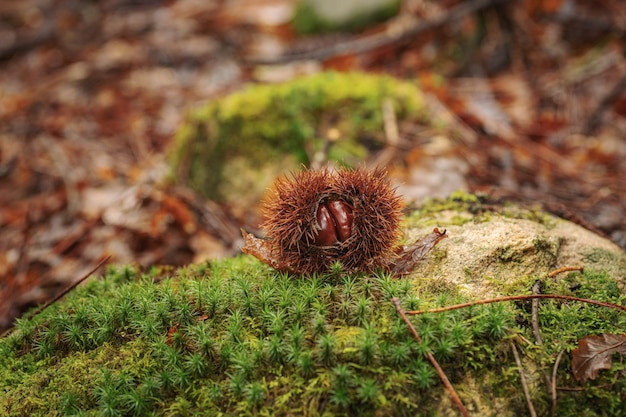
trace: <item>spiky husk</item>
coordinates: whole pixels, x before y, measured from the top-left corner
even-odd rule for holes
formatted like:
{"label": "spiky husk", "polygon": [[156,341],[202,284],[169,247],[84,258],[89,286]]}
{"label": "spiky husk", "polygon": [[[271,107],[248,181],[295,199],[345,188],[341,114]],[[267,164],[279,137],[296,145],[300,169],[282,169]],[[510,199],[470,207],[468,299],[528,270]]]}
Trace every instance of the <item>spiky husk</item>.
{"label": "spiky husk", "polygon": [[[273,244],[274,256],[291,271],[301,273],[326,272],[335,261],[340,261],[346,270],[355,271],[371,271],[380,267],[385,268],[394,260],[395,254],[394,249],[400,236],[399,224],[403,205],[395,190],[386,180],[386,173],[383,169],[367,170],[363,168],[351,169],[342,168],[337,170],[327,168],[320,170],[306,170],[293,174],[291,178],[277,181],[273,195],[265,204],[264,209],[266,220],[263,225]],[[313,244],[318,231],[316,215],[319,204],[326,199],[346,201],[352,208],[354,216],[351,236],[343,242],[331,246],[321,247]]]}

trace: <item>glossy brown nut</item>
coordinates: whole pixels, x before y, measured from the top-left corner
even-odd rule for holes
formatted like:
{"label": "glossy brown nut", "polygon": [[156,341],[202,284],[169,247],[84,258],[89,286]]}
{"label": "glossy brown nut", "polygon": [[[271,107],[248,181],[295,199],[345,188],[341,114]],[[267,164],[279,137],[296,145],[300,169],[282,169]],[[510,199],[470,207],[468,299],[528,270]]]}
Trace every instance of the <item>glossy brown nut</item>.
{"label": "glossy brown nut", "polygon": [[352,234],[353,215],[352,208],[343,201],[335,200],[326,204],[334,220],[337,238],[341,242],[345,241]]}
{"label": "glossy brown nut", "polygon": [[316,246],[331,246],[337,243],[345,241],[351,234],[352,225],[354,216],[352,212],[352,208],[345,202],[338,200],[334,200],[321,204],[318,208],[316,215],[316,219],[319,227],[319,232],[315,239]]}

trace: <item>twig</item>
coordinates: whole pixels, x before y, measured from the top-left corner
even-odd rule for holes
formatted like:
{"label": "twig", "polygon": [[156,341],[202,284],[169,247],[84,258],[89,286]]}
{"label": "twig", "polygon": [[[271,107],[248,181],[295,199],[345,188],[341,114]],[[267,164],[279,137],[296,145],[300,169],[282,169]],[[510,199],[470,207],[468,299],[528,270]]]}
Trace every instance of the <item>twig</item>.
{"label": "twig", "polygon": [[571,301],[576,301],[599,306],[616,309],[626,312],[626,306],[610,303],[570,296],[546,294],[535,294],[533,295],[525,295],[511,296],[481,300],[428,310],[421,310],[407,311],[406,314],[415,315],[430,313],[435,313],[470,307],[476,305],[510,301],[527,300],[535,298],[556,299],[561,299]]}
{"label": "twig", "polygon": [[473,1],[466,1],[439,16],[429,20],[421,21],[412,17],[408,23],[397,22],[405,27],[411,25],[408,29],[404,27],[397,31],[388,30],[382,33],[378,33],[370,36],[332,45],[326,48],[298,53],[286,54],[280,56],[267,58],[252,58],[245,60],[252,64],[267,65],[284,63],[303,60],[324,60],[338,55],[363,53],[373,49],[408,40],[423,32],[459,19],[481,10],[504,2],[504,0],[475,0]]}
{"label": "twig", "polygon": [[[557,391],[570,392],[582,392],[588,389],[589,388],[584,386],[576,387],[568,387],[564,386],[562,387],[557,387],[556,389]],[[594,388],[597,389],[614,389],[616,384],[612,383],[606,383],[608,384],[603,384],[595,385]]]}
{"label": "twig", "polygon": [[[469,417],[469,415],[458,395],[442,369],[434,357],[430,352],[426,352],[426,356],[435,369],[442,382],[450,394],[454,403],[464,417]],[[400,304],[400,300],[398,298],[394,298],[391,300],[399,314],[409,328],[415,339],[420,343],[423,341],[412,324],[409,320]]]}
{"label": "twig", "polygon": [[576,271],[580,271],[582,272],[584,268],[581,266],[565,266],[552,271],[546,275],[550,278],[552,278],[561,273],[565,272]]}
{"label": "twig", "polygon": [[71,284],[55,297],[36,309],[27,315],[26,318],[29,319],[33,317],[37,314],[44,310],[52,304],[56,302],[66,295],[70,291],[80,284],[90,276],[103,265],[109,261],[112,256],[110,255],[103,259],[91,270],[78,280]]}
{"label": "twig", "polygon": [[386,141],[386,144],[385,148],[378,157],[376,161],[376,165],[385,166],[392,160],[396,152],[400,142],[400,136],[393,101],[387,97],[382,101],[382,107],[383,123]]}
{"label": "twig", "polygon": [[[538,313],[539,307],[539,301],[536,297],[532,299],[531,316],[531,321],[533,333],[535,337],[536,341],[538,345],[543,345],[539,329]],[[541,280],[536,280],[532,287],[532,294],[537,296],[541,292],[542,282]]]}
{"label": "twig", "polygon": [[[79,284],[88,278],[102,266],[106,263],[111,259],[111,254],[98,263],[92,270],[88,272],[81,278],[75,282],[69,285],[52,299],[47,301],[43,304],[38,307],[34,310],[24,316],[25,319],[31,319],[54,303],[60,300],[66,294],[76,287]],[[10,334],[16,327],[8,327],[0,336],[2,338]]]}
{"label": "twig", "polygon": [[[48,307],[59,300],[69,292],[90,276],[103,265],[109,261],[111,257],[111,254],[98,263],[95,267],[82,277],[78,280],[71,284],[58,294],[52,299],[48,301],[34,310],[25,315],[25,319],[30,319],[47,308]],[[14,327],[13,327],[6,330],[0,337],[4,337],[9,334],[13,331]]]}
{"label": "twig", "polygon": [[[539,326],[539,320],[538,316],[539,308],[539,299],[533,297],[532,301],[531,314],[531,324],[534,337],[538,346],[543,346],[543,340],[542,342]],[[535,282],[532,287],[532,291],[533,295],[539,295],[543,286],[543,281],[538,279]],[[549,375],[543,370],[542,371],[543,375],[546,386],[550,391],[553,384],[551,379]]]}
{"label": "twig", "polygon": [[557,397],[556,380],[558,367],[562,356],[565,350],[561,350],[557,356],[553,369],[551,383],[551,387],[552,409],[552,414],[551,412],[552,417],[556,416]]}
{"label": "twig", "polygon": [[515,345],[512,341],[511,346],[512,350],[518,369],[520,375],[520,379],[529,410],[530,415],[533,417],[537,417],[537,415],[533,403],[532,403],[529,391],[524,374],[519,354]]}

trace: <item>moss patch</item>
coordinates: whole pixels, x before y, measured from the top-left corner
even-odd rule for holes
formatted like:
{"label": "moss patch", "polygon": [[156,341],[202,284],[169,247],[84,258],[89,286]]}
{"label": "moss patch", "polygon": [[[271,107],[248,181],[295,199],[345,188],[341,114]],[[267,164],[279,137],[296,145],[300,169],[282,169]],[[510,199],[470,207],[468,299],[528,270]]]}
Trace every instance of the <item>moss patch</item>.
{"label": "moss patch", "polygon": [[329,5],[323,3],[315,5],[309,0],[299,0],[296,4],[296,9],[293,21],[293,26],[298,33],[305,34],[319,33],[336,31],[340,32],[351,31],[359,31],[375,23],[384,21],[396,15],[400,6],[400,2],[396,0],[391,0],[384,2],[378,2],[378,4],[367,4],[361,10],[366,9],[359,13],[347,13],[341,16],[323,9],[323,8]]}
{"label": "moss patch", "polygon": [[[626,317],[617,311],[573,303],[542,301],[540,318],[544,347],[534,345],[529,326],[529,303],[498,304],[411,317],[424,342],[414,341],[389,300],[398,296],[406,309],[424,309],[469,300],[453,286],[414,277],[395,279],[384,274],[358,275],[343,274],[338,266],[331,275],[292,277],[272,271],[250,257],[244,256],[169,272],[156,270],[142,275],[129,268],[109,269],[103,278],[89,282],[31,320],[21,320],[15,332],[0,341],[0,409],[8,416],[95,415],[204,415],[208,413],[228,415],[432,415],[453,410],[424,352],[432,351],[472,412],[493,412],[495,404],[504,416],[526,407],[510,345],[513,341],[523,353],[525,370],[537,375],[532,386],[533,401],[541,416],[548,413],[552,403],[538,373],[551,370],[559,351],[571,352],[580,338],[589,334],[624,332]],[[558,415],[615,414],[626,405],[620,393],[626,389],[622,363],[600,373],[600,377],[581,386],[572,379],[569,355],[562,356],[556,385],[576,390],[559,392]],[[547,281],[548,291],[625,304],[626,298],[609,274],[589,271]]]}
{"label": "moss patch", "polygon": [[359,73],[325,72],[278,85],[255,85],[211,103],[193,112],[178,133],[170,154],[170,162],[178,178],[209,198],[223,201],[233,196],[239,199],[248,198],[250,203],[258,201],[275,176],[298,168],[300,164],[309,165],[317,153],[328,147],[327,159],[355,167],[370,151],[382,149],[384,142],[382,104],[387,98],[392,101],[399,122],[408,121],[430,125],[422,94],[414,84],[397,80],[390,77]]}

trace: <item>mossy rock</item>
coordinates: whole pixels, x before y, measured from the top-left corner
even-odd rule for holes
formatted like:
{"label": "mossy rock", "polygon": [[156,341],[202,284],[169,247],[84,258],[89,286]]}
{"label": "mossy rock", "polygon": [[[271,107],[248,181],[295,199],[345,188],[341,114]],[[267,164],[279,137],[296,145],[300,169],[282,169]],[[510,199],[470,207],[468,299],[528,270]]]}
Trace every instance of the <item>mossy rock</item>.
{"label": "mossy rock", "polygon": [[417,210],[413,211],[406,219],[407,233],[406,239],[415,238],[430,231],[434,227],[444,225],[450,236],[445,245],[436,248],[430,262],[420,263],[415,273],[425,276],[436,275],[454,285],[465,293],[475,296],[481,294],[486,297],[505,294],[520,293],[529,282],[524,277],[532,280],[557,268],[578,266],[598,272],[603,271],[612,276],[624,291],[626,287],[626,256],[620,248],[609,240],[573,223],[538,210],[524,209],[514,205],[500,207],[497,211],[483,208],[478,197],[463,193],[455,193],[448,199],[427,202]]}
{"label": "mossy rock", "polygon": [[[527,415],[527,405],[511,346],[519,351],[530,397],[539,416],[551,414],[552,398],[544,382],[544,373],[551,375],[558,355],[556,416],[624,416],[626,384],[624,360],[614,359],[611,369],[601,369],[597,378],[580,384],[572,377],[571,352],[583,336],[625,332],[626,314],[618,310],[571,301],[541,300],[538,317],[543,344],[536,343],[530,325],[530,302],[497,303],[409,317],[423,341],[415,341],[390,300],[397,297],[405,310],[434,308],[500,295],[528,294],[535,280],[543,280],[546,292],[625,305],[626,256],[616,246],[572,224],[542,213],[510,207],[497,212],[482,209],[479,201],[466,197],[431,203],[406,218],[406,238],[430,231],[433,222],[448,230],[449,238],[442,241],[412,275],[398,279],[382,273],[346,275],[338,265],[329,275],[289,276],[274,271],[247,255],[171,271],[156,269],[142,275],[129,267],[110,268],[102,278],[92,280],[31,319],[21,320],[13,333],[0,341],[0,408],[6,416],[117,415],[189,416],[220,415],[330,416],[334,415],[409,416],[458,415],[456,410],[425,354],[430,351],[441,365],[471,415],[488,416]],[[585,270],[546,277],[551,268],[582,265]],[[498,224],[515,231],[507,235]]]}
{"label": "mossy rock", "polygon": [[327,146],[326,159],[350,166],[354,166],[366,159],[370,152],[382,149],[385,143],[382,109],[384,100],[391,100],[399,123],[410,121],[430,126],[432,122],[427,112],[421,91],[413,83],[396,80],[391,77],[360,73],[324,72],[278,85],[255,85],[210,103],[192,113],[179,131],[170,152],[170,163],[177,178],[208,198],[248,209],[255,206],[275,177],[311,163],[312,159]]}

